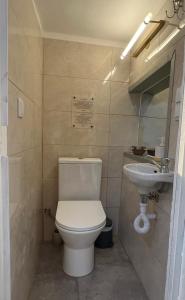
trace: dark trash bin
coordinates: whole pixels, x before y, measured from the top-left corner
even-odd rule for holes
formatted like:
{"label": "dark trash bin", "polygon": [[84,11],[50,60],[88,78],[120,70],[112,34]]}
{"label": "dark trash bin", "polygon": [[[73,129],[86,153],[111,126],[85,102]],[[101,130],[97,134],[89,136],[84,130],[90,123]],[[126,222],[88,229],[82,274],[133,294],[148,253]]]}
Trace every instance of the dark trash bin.
{"label": "dark trash bin", "polygon": [[106,218],[106,225],[98,237],[95,242],[95,246],[98,248],[103,248],[101,249],[108,248],[109,248],[113,246],[113,242],[112,225],[112,220],[108,218]]}

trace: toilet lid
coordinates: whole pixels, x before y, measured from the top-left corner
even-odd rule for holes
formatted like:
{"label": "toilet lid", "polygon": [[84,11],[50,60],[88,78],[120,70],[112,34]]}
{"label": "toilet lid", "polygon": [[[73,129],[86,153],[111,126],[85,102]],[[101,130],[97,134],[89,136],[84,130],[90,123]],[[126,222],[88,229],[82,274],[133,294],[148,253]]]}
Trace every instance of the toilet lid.
{"label": "toilet lid", "polygon": [[56,225],[65,229],[75,231],[86,231],[95,229],[100,227],[105,223],[106,217],[104,210],[102,206],[101,201],[77,201],[71,201],[67,200],[69,201],[59,201],[58,204],[56,216]]}

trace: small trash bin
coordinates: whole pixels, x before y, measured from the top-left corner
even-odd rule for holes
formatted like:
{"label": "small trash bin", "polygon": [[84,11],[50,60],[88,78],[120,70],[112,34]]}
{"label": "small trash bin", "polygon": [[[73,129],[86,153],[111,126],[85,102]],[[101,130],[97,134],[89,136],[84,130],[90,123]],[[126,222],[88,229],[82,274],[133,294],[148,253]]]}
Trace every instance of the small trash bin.
{"label": "small trash bin", "polygon": [[108,218],[106,218],[106,225],[98,237],[95,242],[95,246],[98,248],[109,248],[113,246],[113,239],[112,235],[113,237],[112,230],[112,220]]}

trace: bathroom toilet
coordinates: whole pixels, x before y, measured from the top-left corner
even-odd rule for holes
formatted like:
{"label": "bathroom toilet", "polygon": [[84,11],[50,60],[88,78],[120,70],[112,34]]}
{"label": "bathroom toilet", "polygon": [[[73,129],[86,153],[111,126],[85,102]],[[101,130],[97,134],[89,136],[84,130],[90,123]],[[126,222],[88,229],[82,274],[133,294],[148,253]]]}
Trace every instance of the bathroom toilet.
{"label": "bathroom toilet", "polygon": [[56,216],[56,226],[64,242],[64,246],[63,269],[68,275],[78,277],[86,275],[92,271],[94,266],[94,242],[104,227],[106,222],[106,216],[100,200],[101,175],[102,169],[102,161],[98,158],[87,158],[83,159],[75,158],[59,158],[59,198]]}

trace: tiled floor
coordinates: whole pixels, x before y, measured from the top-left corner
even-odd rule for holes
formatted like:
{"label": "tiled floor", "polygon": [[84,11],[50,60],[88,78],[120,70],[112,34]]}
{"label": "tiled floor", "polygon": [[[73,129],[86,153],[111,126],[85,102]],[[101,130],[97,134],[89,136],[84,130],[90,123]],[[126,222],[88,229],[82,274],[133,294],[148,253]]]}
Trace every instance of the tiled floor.
{"label": "tiled floor", "polygon": [[147,300],[145,292],[127,256],[118,241],[117,241],[112,249],[107,249],[103,250],[99,249],[95,249],[96,255],[95,269],[90,275],[76,279],[65,275],[62,270],[62,249],[48,243],[44,244],[42,247],[38,271],[35,277],[34,283],[29,300]]}

